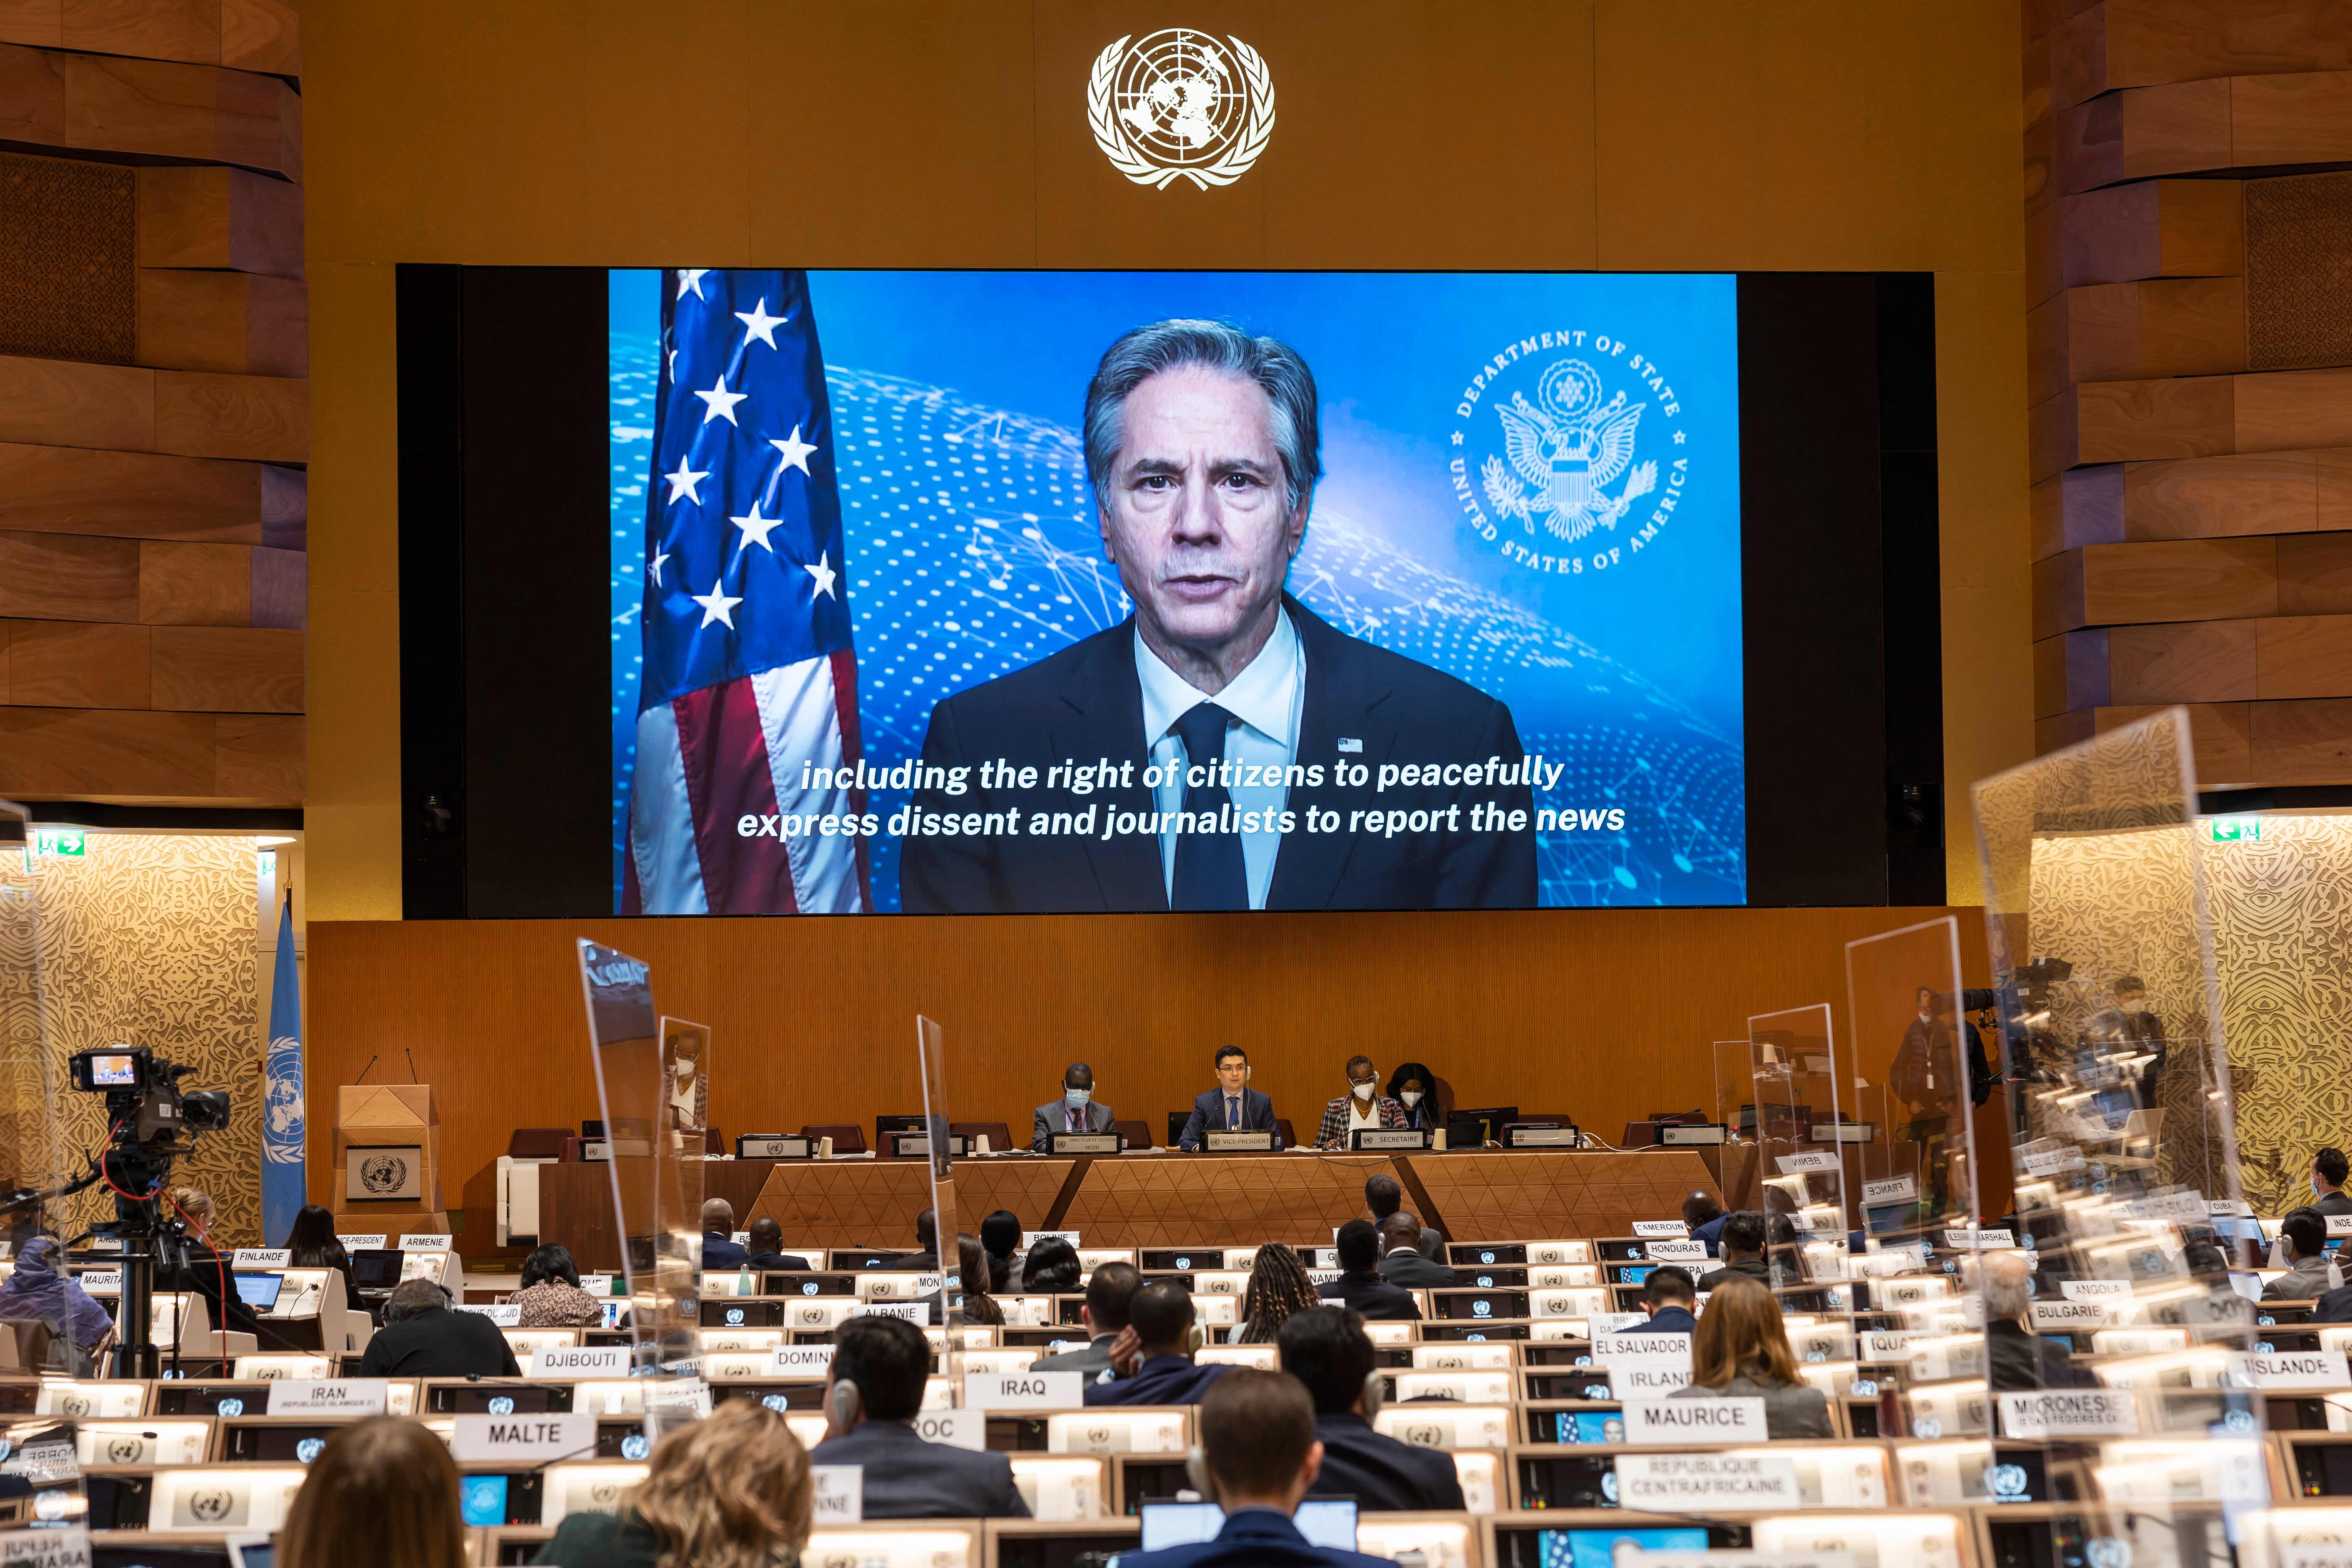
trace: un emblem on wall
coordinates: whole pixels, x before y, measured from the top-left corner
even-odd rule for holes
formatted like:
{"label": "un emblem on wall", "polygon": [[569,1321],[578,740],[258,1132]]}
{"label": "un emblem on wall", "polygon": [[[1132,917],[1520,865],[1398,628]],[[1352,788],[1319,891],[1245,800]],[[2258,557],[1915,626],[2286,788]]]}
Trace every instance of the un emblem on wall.
{"label": "un emblem on wall", "polygon": [[1275,121],[1275,96],[1266,65],[1257,52],[1234,37],[1223,40],[1187,27],[1155,32],[1130,45],[1131,36],[1119,38],[1101,52],[1093,65],[1088,86],[1088,121],[1098,146],[1114,167],[1132,182],[1163,189],[1181,177],[1203,189],[1230,184],[1249,169],[1264,150]]}
{"label": "un emblem on wall", "polygon": [[405,1160],[396,1156],[378,1154],[368,1158],[362,1163],[361,1182],[369,1192],[381,1194],[397,1193],[405,1184],[408,1167]]}

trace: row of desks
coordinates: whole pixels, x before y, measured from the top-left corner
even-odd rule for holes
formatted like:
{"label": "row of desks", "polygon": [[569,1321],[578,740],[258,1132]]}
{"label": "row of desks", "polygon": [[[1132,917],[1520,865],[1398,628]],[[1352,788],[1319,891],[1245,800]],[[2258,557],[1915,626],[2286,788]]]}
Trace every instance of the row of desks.
{"label": "row of desks", "polygon": [[[1398,1155],[1295,1152],[1231,1155],[1150,1152],[1059,1158],[1010,1155],[962,1159],[953,1165],[961,1225],[969,1232],[991,1210],[1009,1209],[1031,1230],[1078,1230],[1089,1246],[1239,1246],[1319,1238],[1364,1212],[1363,1185],[1376,1173],[1396,1176],[1413,1213],[1452,1237],[1610,1236],[1629,1234],[1633,1220],[1676,1215],[1683,1195],[1717,1186],[1705,1159],[1694,1149],[1659,1149],[1632,1152],[1469,1151]],[[699,1163],[705,1196],[729,1200],[740,1228],[761,1215],[775,1218],[790,1240],[829,1247],[913,1247],[915,1215],[933,1202],[926,1161],[868,1158],[787,1162],[716,1160]],[[541,1239],[564,1243],[583,1269],[615,1270],[622,1264],[607,1169],[601,1163],[545,1165],[540,1172]]]}

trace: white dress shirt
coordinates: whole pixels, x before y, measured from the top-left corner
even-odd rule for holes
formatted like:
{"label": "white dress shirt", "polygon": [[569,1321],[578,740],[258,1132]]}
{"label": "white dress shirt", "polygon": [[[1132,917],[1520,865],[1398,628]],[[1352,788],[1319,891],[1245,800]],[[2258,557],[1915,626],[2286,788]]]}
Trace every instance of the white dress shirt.
{"label": "white dress shirt", "polygon": [[1379,1099],[1377,1094],[1367,1108],[1359,1110],[1360,1104],[1352,1095],[1349,1098],[1348,1108],[1350,1132],[1362,1130],[1376,1130],[1381,1126]]}
{"label": "white dress shirt", "polygon": [[[1160,838],[1164,888],[1171,899],[1179,837],[1172,818],[1184,805],[1183,768],[1190,764],[1181,742],[1172,730],[1177,721],[1201,701],[1213,701],[1240,721],[1228,727],[1224,757],[1239,764],[1286,769],[1296,759],[1307,674],[1302,644],[1286,612],[1277,609],[1276,624],[1265,647],[1230,684],[1212,698],[1189,684],[1146,646],[1138,631],[1133,645],[1141,689],[1145,737],[1152,763],[1164,770],[1176,763],[1171,777],[1154,788],[1155,809],[1171,819]],[[1240,833],[1250,909],[1264,909],[1283,836],[1276,828]],[[1227,792],[1239,813],[1278,814],[1286,805],[1287,783],[1233,785]]]}

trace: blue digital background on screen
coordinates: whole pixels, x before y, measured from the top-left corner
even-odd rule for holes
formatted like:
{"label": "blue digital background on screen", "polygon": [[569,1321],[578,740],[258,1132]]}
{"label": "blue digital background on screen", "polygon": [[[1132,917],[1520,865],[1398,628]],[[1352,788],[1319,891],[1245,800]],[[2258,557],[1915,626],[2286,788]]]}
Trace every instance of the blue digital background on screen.
{"label": "blue digital background on screen", "polygon": [[503,1475],[475,1475],[462,1478],[461,1511],[464,1521],[468,1527],[486,1528],[499,1526],[507,1522],[508,1496],[509,1478]]}
{"label": "blue digital background on screen", "polygon": [[1613,1549],[1619,1542],[1629,1542],[1644,1551],[1704,1551],[1709,1544],[1705,1528],[1660,1528],[1621,1530],[1589,1529],[1538,1531],[1538,1546],[1542,1568],[1613,1568]]}
{"label": "blue digital background on screen", "polygon": [[[1288,587],[1337,628],[1453,674],[1508,705],[1524,748],[1560,768],[1535,805],[1580,814],[1538,840],[1538,902],[1549,906],[1742,904],[1746,898],[1736,281],[1730,275],[920,272],[816,272],[809,292],[834,416],[864,756],[883,769],[919,754],[934,703],[1122,621],[1129,605],[1100,546],[1076,436],[1085,387],[1105,347],[1133,325],[1173,316],[1217,317],[1290,342],[1318,380],[1326,470]],[[663,274],[647,270],[610,274],[614,873],[617,908],[634,755]],[[870,841],[873,907],[899,907],[896,839]],[[1572,482],[1546,470],[1558,437],[1591,463]],[[887,816],[907,795],[876,790],[867,809]]]}

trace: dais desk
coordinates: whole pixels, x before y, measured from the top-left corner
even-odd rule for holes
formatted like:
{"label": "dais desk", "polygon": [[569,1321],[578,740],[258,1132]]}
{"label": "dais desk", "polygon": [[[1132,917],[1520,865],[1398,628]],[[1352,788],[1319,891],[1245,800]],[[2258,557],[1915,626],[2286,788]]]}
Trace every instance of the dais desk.
{"label": "dais desk", "polygon": [[[1077,1229],[1090,1247],[1246,1246],[1270,1240],[1306,1242],[1363,1213],[1362,1184],[1377,1172],[1393,1174],[1405,1188],[1407,1206],[1453,1237],[1466,1239],[1626,1235],[1633,1219],[1674,1217],[1685,1194],[1716,1190],[1716,1182],[1696,1149],[1660,1149],[1632,1152],[1468,1151],[1404,1155],[1312,1153],[1190,1154],[1163,1151],[1087,1157],[983,1156],[958,1160],[954,1166],[961,1228],[974,1232],[979,1216],[1000,1207],[1019,1215],[1030,1229]],[[932,1202],[927,1163],[920,1158],[782,1162],[719,1160],[701,1163],[705,1196],[728,1199],[740,1226],[763,1215],[778,1221],[788,1246],[913,1248],[915,1215]],[[606,1168],[599,1163],[542,1166],[541,1176],[541,1240],[564,1243],[583,1269],[614,1270],[621,1265]]]}

